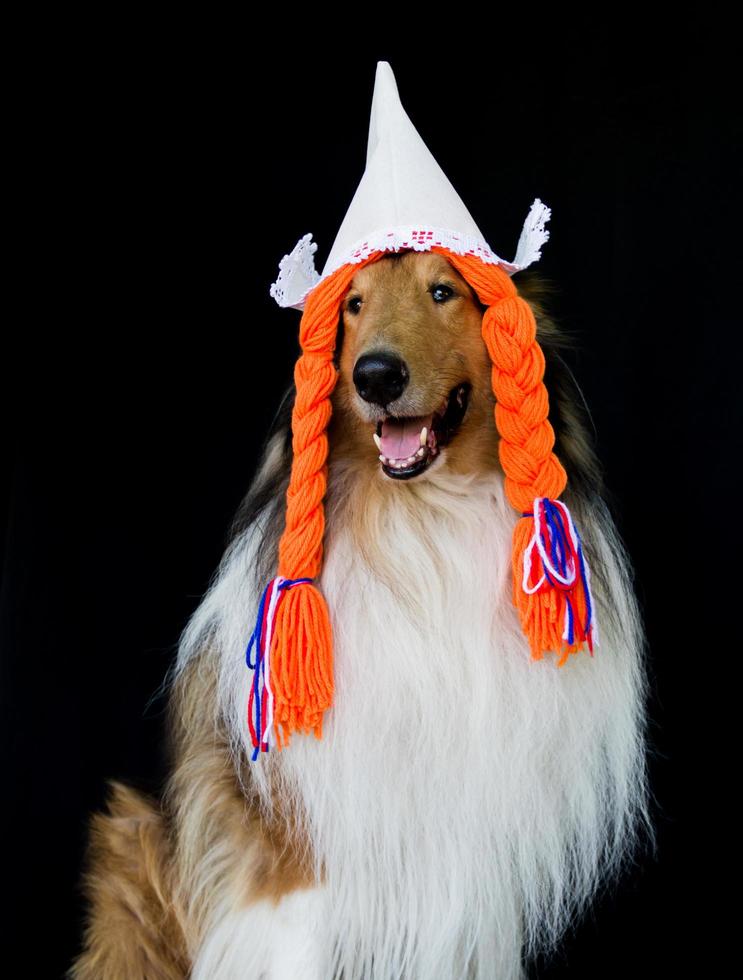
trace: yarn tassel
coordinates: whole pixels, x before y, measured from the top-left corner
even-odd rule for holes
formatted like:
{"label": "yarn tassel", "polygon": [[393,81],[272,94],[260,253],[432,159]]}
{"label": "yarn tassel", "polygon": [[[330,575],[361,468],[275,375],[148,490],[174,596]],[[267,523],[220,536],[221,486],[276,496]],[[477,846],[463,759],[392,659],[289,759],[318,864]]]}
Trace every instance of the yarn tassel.
{"label": "yarn tassel", "polygon": [[[248,707],[248,722],[254,751],[252,757],[254,762],[260,751],[268,751],[268,734],[273,729],[279,750],[288,745],[292,731],[312,732],[321,739],[323,712],[333,703],[332,637],[327,606],[320,592],[314,587],[312,578],[287,579],[279,575],[270,581],[264,590],[259,606],[255,627],[246,651],[246,663],[254,672]],[[250,655],[254,644],[256,652],[252,663]]]}
{"label": "yarn tassel", "polygon": [[570,653],[577,653],[585,642],[592,657],[598,639],[588,564],[583,553],[582,544],[567,506],[561,501],[536,496],[532,512],[524,512],[514,531],[513,546],[513,598],[520,615],[522,627],[529,641],[533,659],[541,659],[545,651],[552,650],[561,655],[556,666],[564,666]]}

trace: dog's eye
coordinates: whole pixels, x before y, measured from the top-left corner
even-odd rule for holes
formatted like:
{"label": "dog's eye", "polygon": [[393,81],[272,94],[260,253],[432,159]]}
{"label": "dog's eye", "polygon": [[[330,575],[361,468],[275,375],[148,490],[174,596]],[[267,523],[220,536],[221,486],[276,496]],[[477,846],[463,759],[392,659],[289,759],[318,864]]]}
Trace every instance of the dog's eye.
{"label": "dog's eye", "polygon": [[355,314],[359,312],[361,301],[361,297],[352,297],[348,302],[347,306],[347,310],[351,313]]}
{"label": "dog's eye", "polygon": [[443,302],[450,298],[453,294],[453,290],[447,286],[442,284],[438,284],[431,287],[431,292],[433,297],[436,302]]}

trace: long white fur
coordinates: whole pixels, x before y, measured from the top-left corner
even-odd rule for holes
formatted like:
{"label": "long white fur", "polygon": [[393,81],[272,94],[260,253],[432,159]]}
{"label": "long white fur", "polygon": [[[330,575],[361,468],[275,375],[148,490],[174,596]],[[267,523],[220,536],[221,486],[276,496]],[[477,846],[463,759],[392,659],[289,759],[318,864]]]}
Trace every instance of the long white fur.
{"label": "long white fur", "polygon": [[[252,767],[254,791],[268,814],[270,780],[281,787],[282,806],[298,808],[319,874],[327,875],[312,956],[322,961],[300,973],[309,980],[342,976],[346,980],[456,980],[469,977],[520,980],[527,957],[553,947],[598,890],[624,869],[642,838],[652,839],[646,772],[644,639],[628,561],[602,500],[573,515],[594,566],[602,565],[608,592],[592,579],[602,644],[593,657],[582,651],[558,669],[554,653],[532,661],[511,597],[511,538],[517,515],[506,498],[501,474],[456,476],[439,464],[422,479],[397,484],[384,476],[385,493],[368,493],[342,461],[331,461],[323,570],[318,584],[330,608],[334,642],[335,701],[325,716],[323,738],[294,733],[289,748],[262,753]],[[209,590],[182,635],[176,669],[180,671],[208,637],[219,653],[219,706],[228,724],[236,760],[253,752],[245,717],[252,672],[245,666],[245,649],[256,615],[261,585],[255,582],[256,523],[232,543]],[[206,959],[245,964],[249,948],[265,931],[249,909],[231,930],[215,922]],[[218,979],[250,974],[226,970],[207,974]]]}
{"label": "long white fur", "polygon": [[227,908],[220,914],[197,954],[189,980],[326,980],[327,974],[323,972],[324,947],[321,940],[327,901],[327,887],[320,886],[312,889],[298,889],[282,898],[277,906],[269,899],[262,899],[245,908]]}

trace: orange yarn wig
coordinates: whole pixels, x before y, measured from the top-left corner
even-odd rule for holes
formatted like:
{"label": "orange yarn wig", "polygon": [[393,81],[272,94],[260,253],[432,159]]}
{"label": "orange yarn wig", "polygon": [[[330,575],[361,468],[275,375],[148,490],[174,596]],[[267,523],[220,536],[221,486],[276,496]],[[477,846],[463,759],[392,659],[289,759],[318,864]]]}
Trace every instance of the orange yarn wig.
{"label": "orange yarn wig", "polygon": [[[547,650],[559,654],[558,667],[586,644],[592,655],[596,637],[588,572],[579,537],[565,504],[557,499],[567,484],[566,472],[553,451],[555,435],[548,418],[548,395],[543,380],[546,359],[537,341],[535,316],[505,270],[472,254],[457,254],[442,246],[432,245],[430,250],[443,254],[471,285],[484,305],[482,335],[492,363],[492,387],[496,399],[495,420],[499,436],[499,458],[505,474],[505,489],[510,503],[521,515],[512,535],[513,598],[533,659],[541,659]],[[333,361],[341,300],[358,269],[385,254],[377,250],[359,262],[344,264],[308,292],[299,330],[301,353],[295,368],[296,397],[292,417],[293,462],[287,494],[286,523],[279,547],[278,575],[265,588],[250,646],[256,645],[255,681],[250,698],[258,697],[257,730],[249,718],[255,752],[269,748],[261,736],[259,673],[269,674],[266,729],[273,723],[279,749],[289,744],[292,731],[303,731],[321,739],[323,714],[333,703],[333,645],[327,604],[314,583],[322,564],[328,447],[327,428],[331,414],[331,399],[338,373]]]}

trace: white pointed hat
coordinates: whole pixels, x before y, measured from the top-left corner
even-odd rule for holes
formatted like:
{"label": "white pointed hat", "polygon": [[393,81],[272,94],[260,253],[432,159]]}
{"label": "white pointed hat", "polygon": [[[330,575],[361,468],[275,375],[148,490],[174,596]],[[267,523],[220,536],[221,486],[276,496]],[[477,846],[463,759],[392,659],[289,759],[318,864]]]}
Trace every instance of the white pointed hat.
{"label": "white pointed hat", "polygon": [[321,273],[317,272],[314,261],[317,244],[312,241],[312,233],[305,234],[279,264],[279,276],[270,288],[270,294],[280,306],[303,310],[306,296],[315,286],[342,265],[361,261],[374,251],[407,248],[424,251],[437,243],[458,254],[475,254],[485,263],[500,264],[511,276],[541,257],[541,246],[550,236],[544,226],[551,212],[537,197],[524,223],[513,262],[504,261],[492,250],[459,195],[421,138],[401,104],[392,68],[387,61],[378,61],[370,117],[365,171],[339,230]]}

